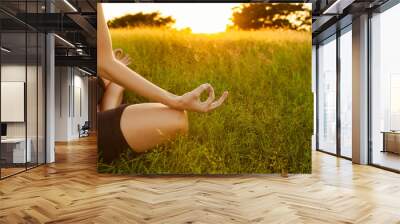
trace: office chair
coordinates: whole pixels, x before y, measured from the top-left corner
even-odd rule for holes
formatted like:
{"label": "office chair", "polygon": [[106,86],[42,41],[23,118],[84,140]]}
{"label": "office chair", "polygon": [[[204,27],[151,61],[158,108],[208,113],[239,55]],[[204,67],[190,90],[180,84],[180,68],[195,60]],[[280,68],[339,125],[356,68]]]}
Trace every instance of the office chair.
{"label": "office chair", "polygon": [[84,137],[90,136],[89,135],[90,126],[89,121],[85,121],[85,122],[82,126],[81,128],[79,124],[78,126],[79,134],[79,138]]}

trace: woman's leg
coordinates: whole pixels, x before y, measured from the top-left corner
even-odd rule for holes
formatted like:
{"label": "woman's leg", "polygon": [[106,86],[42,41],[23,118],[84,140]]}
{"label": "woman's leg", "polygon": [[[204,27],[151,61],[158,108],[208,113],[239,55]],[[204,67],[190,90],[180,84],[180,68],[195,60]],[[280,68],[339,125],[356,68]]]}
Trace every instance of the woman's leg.
{"label": "woman's leg", "polygon": [[137,152],[144,152],[174,137],[178,134],[186,134],[188,131],[188,119],[185,111],[172,109],[160,103],[145,103],[143,104],[137,104],[126,107],[121,116],[121,123],[120,121],[121,130],[127,142],[132,149]]}
{"label": "woman's leg", "polygon": [[114,83],[110,82],[107,86],[104,92],[100,107],[100,111],[103,111],[113,109],[121,105],[123,98],[123,94],[124,88]]}
{"label": "woman's leg", "polygon": [[[104,98],[102,99],[101,106],[101,111],[112,109],[113,109],[119,106],[122,102],[123,98],[123,94],[124,88],[119,85],[112,82],[104,78],[100,77],[97,77],[102,79],[104,84],[105,88]],[[129,55],[125,54],[122,49],[118,48],[113,51],[114,54],[117,60],[118,60],[122,63],[127,66],[131,63],[131,59]]]}

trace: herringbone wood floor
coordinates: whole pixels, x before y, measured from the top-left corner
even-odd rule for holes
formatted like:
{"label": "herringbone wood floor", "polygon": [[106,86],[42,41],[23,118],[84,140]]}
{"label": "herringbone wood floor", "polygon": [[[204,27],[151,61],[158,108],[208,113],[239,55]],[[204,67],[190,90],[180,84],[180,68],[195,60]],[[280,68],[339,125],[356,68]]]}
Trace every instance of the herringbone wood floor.
{"label": "herringbone wood floor", "polygon": [[288,179],[275,175],[227,177],[139,177],[98,174],[96,170],[96,144],[94,138],[87,138],[81,141],[57,145],[57,163],[40,167],[10,178],[0,181],[0,223],[173,223],[374,223],[400,223],[400,175],[367,166],[352,165],[351,162],[318,152],[313,152],[313,175],[291,175]]}

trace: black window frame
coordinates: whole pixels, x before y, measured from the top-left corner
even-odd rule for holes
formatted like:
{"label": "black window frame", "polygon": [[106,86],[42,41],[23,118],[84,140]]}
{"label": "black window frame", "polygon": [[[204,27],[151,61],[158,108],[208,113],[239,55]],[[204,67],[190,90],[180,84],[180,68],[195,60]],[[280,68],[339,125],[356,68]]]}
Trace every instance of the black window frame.
{"label": "black window frame", "polygon": [[[47,109],[47,58],[47,33],[36,29],[33,27],[13,16],[13,14],[4,9],[0,2],[0,12],[9,15],[10,17],[18,22],[23,24],[25,30],[11,31],[5,31],[1,29],[2,24],[0,22],[0,46],[2,46],[2,33],[23,33],[25,36],[25,73],[24,102],[24,121],[25,137],[25,164],[24,169],[6,176],[2,175],[2,167],[0,162],[0,181],[5,179],[34,168],[38,167],[47,163]],[[36,120],[36,136],[32,137],[36,139],[36,159],[35,163],[30,162],[28,167],[27,156],[28,123],[27,108],[27,85],[28,65],[32,64],[28,62],[28,34],[31,34],[36,35],[36,73]],[[44,115],[41,120],[43,123],[43,143],[41,150],[43,154],[43,162],[39,162],[39,90],[39,71],[38,67],[42,65],[42,82],[44,90],[42,104]],[[27,14],[27,7],[28,3],[36,3],[36,12],[39,13],[39,2],[47,4],[47,0],[19,0],[20,4],[25,4],[25,17]],[[44,54],[40,56],[44,61],[43,65],[39,63],[39,38],[41,33],[43,48],[40,52]],[[2,53],[0,53],[0,83],[2,78],[1,74],[2,58]],[[0,84],[0,112],[1,110],[1,86]],[[1,145],[0,143],[0,159],[1,157]],[[2,123],[0,114],[0,124]],[[45,10],[47,13],[47,6]]]}
{"label": "black window frame", "polygon": [[[351,31],[352,23],[346,24],[343,28],[336,27],[339,28],[332,34],[319,41],[316,45],[315,59],[316,69],[315,73],[316,87],[316,121],[316,151],[322,152],[331,155],[346,159],[347,160],[352,160],[352,158],[342,155],[341,150],[341,130],[340,107],[340,88],[341,74],[340,59],[341,61],[340,54],[340,37],[346,33]],[[318,50],[322,42],[323,43],[328,43],[331,41],[336,41],[336,62],[335,60],[336,66],[336,152],[334,153],[330,152],[319,147],[319,130],[320,132],[319,123],[319,52]]]}

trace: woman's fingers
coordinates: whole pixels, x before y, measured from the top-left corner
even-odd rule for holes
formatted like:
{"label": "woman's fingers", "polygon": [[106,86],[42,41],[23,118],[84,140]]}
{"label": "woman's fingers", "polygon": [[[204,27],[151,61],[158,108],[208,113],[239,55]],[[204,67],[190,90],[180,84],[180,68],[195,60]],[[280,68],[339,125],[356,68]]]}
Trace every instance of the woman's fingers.
{"label": "woman's fingers", "polygon": [[210,85],[209,84],[207,88],[209,96],[208,97],[206,101],[205,100],[206,105],[210,105],[213,101],[214,103],[215,97],[215,93],[213,87]]}
{"label": "woman's fingers", "polygon": [[130,56],[126,55],[128,56],[126,56],[119,60],[123,63],[123,64],[128,65],[131,63],[131,59]]}
{"label": "woman's fingers", "polygon": [[123,50],[120,48],[113,50],[115,58],[125,65],[127,66],[128,65],[131,63],[131,57],[128,55],[124,54]]}
{"label": "woman's fingers", "polygon": [[217,108],[224,102],[228,95],[228,93],[229,92],[225,91],[224,92],[220,98],[216,101],[215,101],[210,105],[209,110],[209,111],[213,110]]}
{"label": "woman's fingers", "polygon": [[[210,84],[206,83],[199,86],[191,92],[190,91],[190,95],[195,98],[192,98],[192,104],[193,108],[198,108],[193,111],[207,112],[215,109],[221,105],[224,102],[228,95],[227,91],[224,92],[220,98],[216,101],[215,100],[215,93],[213,88]],[[205,91],[209,92],[208,93],[208,97],[205,101],[201,102],[200,97],[200,95]]]}
{"label": "woman's fingers", "polygon": [[200,97],[201,93],[208,89],[211,85],[207,83],[205,84],[203,84],[199,86],[195,89],[192,91],[196,96]]}
{"label": "woman's fingers", "polygon": [[119,60],[122,58],[123,54],[123,50],[120,48],[116,48],[118,49],[114,49],[113,53],[114,53],[115,58]]}
{"label": "woman's fingers", "polygon": [[127,65],[131,64],[132,60],[130,56],[127,56],[126,63]]}

